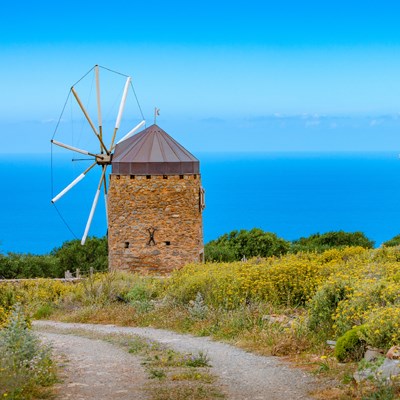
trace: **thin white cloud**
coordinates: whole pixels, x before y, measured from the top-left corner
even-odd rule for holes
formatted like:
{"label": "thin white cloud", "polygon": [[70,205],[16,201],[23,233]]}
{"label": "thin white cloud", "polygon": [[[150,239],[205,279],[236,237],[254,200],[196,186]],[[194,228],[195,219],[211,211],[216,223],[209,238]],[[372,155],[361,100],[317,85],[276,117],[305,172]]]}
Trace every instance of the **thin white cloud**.
{"label": "thin white cloud", "polygon": [[306,127],[310,127],[319,126],[321,122],[320,120],[308,120],[310,121],[306,121],[305,125]]}

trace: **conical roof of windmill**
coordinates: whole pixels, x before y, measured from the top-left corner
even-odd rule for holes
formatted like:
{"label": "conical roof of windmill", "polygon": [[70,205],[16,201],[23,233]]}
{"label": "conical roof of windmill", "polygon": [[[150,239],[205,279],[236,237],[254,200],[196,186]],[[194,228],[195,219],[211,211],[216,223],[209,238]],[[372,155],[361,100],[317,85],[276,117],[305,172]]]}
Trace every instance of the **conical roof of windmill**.
{"label": "conical roof of windmill", "polygon": [[176,141],[162,129],[158,125],[154,124],[133,136],[117,144],[112,159],[112,174],[150,175],[199,174],[199,160],[195,158],[192,154]]}

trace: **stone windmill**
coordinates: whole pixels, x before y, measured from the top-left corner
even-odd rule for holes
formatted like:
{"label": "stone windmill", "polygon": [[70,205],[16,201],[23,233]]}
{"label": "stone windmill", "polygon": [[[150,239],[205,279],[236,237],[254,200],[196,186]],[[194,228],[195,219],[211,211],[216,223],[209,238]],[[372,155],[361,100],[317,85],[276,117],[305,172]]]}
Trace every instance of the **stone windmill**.
{"label": "stone windmill", "polygon": [[[88,156],[93,163],[52,199],[53,204],[58,201],[78,184],[95,167],[101,168],[101,174],[81,243],[84,245],[90,229],[101,191],[103,190],[106,203],[109,251],[109,269],[114,270],[122,270],[146,272],[167,273],[189,262],[203,262],[202,212],[204,208],[204,191],[201,185],[199,165],[199,161],[164,131],[155,124],[137,133],[145,124],[143,120],[118,141],[118,134],[129,89],[132,85],[131,78],[127,76],[115,123],[108,133],[103,127],[100,92],[99,65],[92,69],[95,73],[97,100],[98,127],[95,126],[74,85],[70,90],[87,121],[89,128],[94,134],[101,152],[89,151],[52,139],[52,144],[70,151]],[[110,176],[107,171],[111,165],[112,170]]]}
{"label": "stone windmill", "polygon": [[201,185],[199,161],[156,124],[155,124],[117,145],[112,158],[108,202],[109,265],[112,270],[151,271],[166,273],[187,263],[203,261],[202,211],[204,207],[204,191]]}

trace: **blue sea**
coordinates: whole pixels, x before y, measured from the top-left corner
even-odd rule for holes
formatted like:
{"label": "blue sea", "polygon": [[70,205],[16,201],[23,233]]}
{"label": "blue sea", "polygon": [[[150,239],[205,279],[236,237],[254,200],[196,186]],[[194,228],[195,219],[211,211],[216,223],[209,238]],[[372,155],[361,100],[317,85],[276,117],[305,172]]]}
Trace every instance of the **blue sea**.
{"label": "blue sea", "polygon": [[[195,154],[200,159],[203,184],[206,190],[206,209],[204,213],[204,236],[206,242],[232,230],[258,227],[290,240],[318,232],[322,233],[331,230],[362,231],[370,238],[376,242],[376,246],[400,233],[400,160],[396,152],[382,153],[255,153],[248,154],[226,153]],[[51,202],[52,192],[50,155],[3,155],[0,161],[0,180],[1,184],[0,207],[0,252],[46,253],[66,241],[82,236],[96,188],[98,176],[94,173],[69,192],[58,204],[58,212]],[[53,185],[55,194],[88,165],[63,159],[58,164]],[[89,235],[103,236],[106,232],[104,204],[100,203]]]}

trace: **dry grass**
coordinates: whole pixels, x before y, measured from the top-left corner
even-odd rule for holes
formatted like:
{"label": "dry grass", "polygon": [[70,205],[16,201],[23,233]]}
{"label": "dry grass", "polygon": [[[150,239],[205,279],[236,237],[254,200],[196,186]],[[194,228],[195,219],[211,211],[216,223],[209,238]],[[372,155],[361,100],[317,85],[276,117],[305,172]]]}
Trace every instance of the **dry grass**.
{"label": "dry grass", "polygon": [[67,322],[87,323],[106,324],[115,324],[123,326],[133,326],[137,321],[134,311],[131,306],[126,304],[112,303],[104,306],[96,305],[91,305],[79,307],[72,309],[59,308],[51,315],[51,319]]}
{"label": "dry grass", "polygon": [[220,399],[225,397],[221,393],[207,386],[203,385],[194,387],[193,385],[184,385],[186,386],[173,387],[165,386],[153,389],[149,392],[152,400],[203,400]]}
{"label": "dry grass", "polygon": [[173,330],[184,333],[189,333],[201,336],[212,336],[217,339],[233,343],[245,349],[265,355],[273,355],[282,356],[290,354],[298,354],[315,348],[316,344],[312,337],[306,334],[306,330],[303,323],[298,323],[290,328],[284,327],[279,324],[270,324],[262,319],[263,313],[256,307],[245,307],[227,312],[220,310],[211,310],[205,319],[196,319],[191,317],[186,307],[166,304],[145,313],[138,313],[132,305],[113,303],[105,306],[90,306],[82,307],[66,313],[59,309],[50,318],[65,322],[71,322],[105,324],[115,324],[121,326],[146,326]]}
{"label": "dry grass", "polygon": [[331,388],[323,389],[317,392],[312,393],[313,397],[318,400],[339,400],[354,399],[350,393],[348,393],[348,389],[335,387]]}
{"label": "dry grass", "polygon": [[207,372],[202,372],[191,370],[187,371],[181,373],[171,374],[171,380],[176,381],[198,381],[206,383],[211,383],[215,382],[216,378],[216,377]]}

